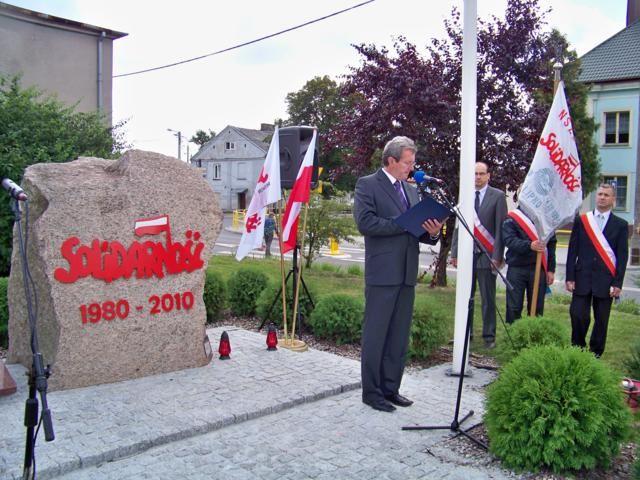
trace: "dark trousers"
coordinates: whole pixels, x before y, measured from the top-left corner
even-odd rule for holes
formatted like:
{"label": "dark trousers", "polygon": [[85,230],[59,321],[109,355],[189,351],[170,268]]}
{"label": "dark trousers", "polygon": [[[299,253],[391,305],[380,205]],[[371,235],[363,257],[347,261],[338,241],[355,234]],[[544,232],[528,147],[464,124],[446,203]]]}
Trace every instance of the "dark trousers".
{"label": "dark trousers", "polygon": [[[471,296],[475,295],[476,285],[476,280],[478,284],[482,303],[483,339],[486,341],[494,341],[496,333],[496,276],[489,267],[488,269],[482,268],[478,269],[474,268],[473,273]],[[473,315],[471,318],[471,332],[473,332]]]}
{"label": "dark trousers", "polygon": [[572,328],[572,344],[576,346],[586,347],[586,337],[590,324],[590,313],[591,305],[593,302],[594,324],[590,340],[590,349],[598,358],[604,353],[609,319],[612,302],[612,297],[602,298],[590,295],[578,295],[574,294],[570,306],[570,313]]}
{"label": "dark trousers", "polygon": [[271,244],[273,240],[274,236],[273,234],[266,234],[264,235],[265,247],[265,256],[271,256]]}
{"label": "dark trousers", "polygon": [[407,354],[415,291],[414,286],[365,286],[365,310],[362,337],[361,360],[362,390],[363,401],[374,402],[386,396],[398,393],[404,369]]}
{"label": "dark trousers", "polygon": [[[531,310],[535,271],[535,266],[527,266],[521,267],[513,266],[509,266],[506,277],[513,286],[512,290],[507,289],[506,298],[506,322],[510,324],[521,317],[523,306],[525,290],[527,298],[527,312]],[[541,268],[536,312],[536,316],[542,316],[544,309],[544,302],[546,290],[546,273]]]}

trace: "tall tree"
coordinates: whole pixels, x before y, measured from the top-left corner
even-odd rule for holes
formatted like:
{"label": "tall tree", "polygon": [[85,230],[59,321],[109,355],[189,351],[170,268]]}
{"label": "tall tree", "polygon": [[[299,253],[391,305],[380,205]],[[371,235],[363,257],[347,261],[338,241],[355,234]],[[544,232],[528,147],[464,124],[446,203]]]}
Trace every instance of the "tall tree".
{"label": "tall tree", "polygon": [[201,147],[216,135],[212,130],[209,130],[208,133],[203,130],[199,129],[190,139],[189,141],[198,145]]}
{"label": "tall tree", "polygon": [[[351,69],[343,88],[343,95],[358,99],[337,124],[332,139],[348,151],[347,164],[352,173],[360,175],[380,166],[379,151],[391,136],[405,135],[414,139],[419,147],[417,164],[431,175],[447,179],[449,192],[456,198],[459,183],[460,128],[462,57],[462,30],[459,11],[453,9],[451,18],[445,21],[446,39],[433,39],[424,56],[420,55],[415,46],[402,37],[395,42],[393,55],[386,49],[367,44],[355,47],[361,56],[361,65]],[[579,152],[585,167],[583,181],[586,192],[594,186],[598,170],[597,151],[593,142],[594,123],[586,115],[586,90],[575,82],[578,65],[575,53],[567,51],[567,41],[557,32],[545,33],[543,29],[545,12],[541,11],[537,0],[509,0],[504,20],[494,16],[488,21],[479,20],[478,30],[477,142],[477,159],[491,164],[493,185],[513,192],[518,188],[527,172],[551,103],[553,84],[552,66],[556,58],[571,62],[565,69],[568,96],[579,143]],[[454,220],[450,219],[443,237],[433,282],[434,285],[446,285],[446,259],[449,252]]]}
{"label": "tall tree", "polygon": [[337,179],[336,188],[351,189],[355,184],[355,178],[344,167],[344,154],[332,137],[336,131],[336,127],[345,113],[353,104],[353,99],[348,96],[342,95],[342,87],[328,76],[315,77],[307,82],[299,91],[287,93],[286,99],[288,118],[280,122],[285,125],[307,125],[317,127],[320,135],[320,155],[319,162],[323,169],[323,178],[333,180]]}
{"label": "tall tree", "polygon": [[[122,134],[123,123],[110,127],[99,113],[79,113],[51,98],[43,98],[35,88],[21,89],[18,78],[0,78],[0,177],[8,177],[19,183],[26,168],[34,163],[63,162],[75,159],[79,156],[95,156],[105,158],[115,158],[127,147]],[[13,217],[7,195],[0,195],[0,276],[6,276],[9,272],[11,258]]]}

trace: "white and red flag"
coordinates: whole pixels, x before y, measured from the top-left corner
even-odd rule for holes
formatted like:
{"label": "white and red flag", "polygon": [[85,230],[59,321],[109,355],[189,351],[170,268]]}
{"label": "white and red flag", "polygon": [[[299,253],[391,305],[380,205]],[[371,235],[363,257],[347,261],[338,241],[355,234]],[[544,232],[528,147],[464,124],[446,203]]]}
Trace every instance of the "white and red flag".
{"label": "white and red flag", "polygon": [[267,206],[280,200],[281,196],[279,140],[279,132],[276,126],[263,167],[261,171],[248,209],[245,216],[242,237],[236,253],[236,259],[241,260],[252,250],[261,247],[264,233],[264,224]]}
{"label": "white and red flag", "polygon": [[534,224],[541,240],[545,242],[552,236],[556,229],[574,219],[574,217],[582,202],[581,167],[574,136],[573,126],[564,91],[564,83],[560,82],[556,91],[549,115],[546,122],[533,160],[519,196],[519,206]]}
{"label": "white and red flag", "polygon": [[294,249],[297,241],[298,221],[302,204],[309,202],[310,195],[316,140],[317,142],[317,131],[314,129],[312,138],[299,169],[297,176],[290,195],[288,199],[284,215],[282,221],[282,254]]}

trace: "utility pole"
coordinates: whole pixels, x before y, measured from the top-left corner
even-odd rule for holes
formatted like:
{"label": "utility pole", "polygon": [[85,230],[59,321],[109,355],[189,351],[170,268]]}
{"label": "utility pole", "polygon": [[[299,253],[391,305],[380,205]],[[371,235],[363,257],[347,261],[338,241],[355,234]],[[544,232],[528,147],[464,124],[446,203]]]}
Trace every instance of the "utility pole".
{"label": "utility pole", "polygon": [[175,135],[178,139],[178,154],[177,156],[178,160],[181,160],[181,150],[182,136],[181,131],[177,131],[169,128],[167,128],[167,130],[174,133],[174,137]]}

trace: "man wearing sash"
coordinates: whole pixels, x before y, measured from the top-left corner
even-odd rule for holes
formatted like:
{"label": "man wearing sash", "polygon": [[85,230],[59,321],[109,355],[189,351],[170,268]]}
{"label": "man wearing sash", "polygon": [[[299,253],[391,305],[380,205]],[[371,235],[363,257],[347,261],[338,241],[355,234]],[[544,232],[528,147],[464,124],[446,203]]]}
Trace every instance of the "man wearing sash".
{"label": "man wearing sash", "polygon": [[527,309],[531,310],[537,253],[542,251],[542,270],[540,276],[536,312],[537,317],[543,315],[546,286],[553,284],[556,261],[555,253],[557,240],[555,234],[551,237],[546,245],[539,238],[534,224],[519,208],[509,212],[507,217],[502,226],[502,236],[504,244],[507,249],[506,260],[508,268],[506,277],[513,286],[513,290],[507,290],[506,299],[506,322],[510,324],[521,317],[523,307],[525,290],[527,297]]}
{"label": "man wearing sash", "polygon": [[[479,249],[474,246],[472,291],[470,295],[474,295],[476,286],[476,278],[478,283],[482,302],[483,337],[485,348],[495,348],[496,320],[496,269],[502,266],[504,249],[501,232],[501,225],[507,214],[506,198],[504,192],[496,188],[489,186],[490,174],[488,166],[485,162],[475,162],[475,212],[474,235],[486,249],[491,257],[491,261],[485,257]],[[455,230],[452,245],[451,264],[457,268],[457,249],[458,231]]]}
{"label": "man wearing sash", "polygon": [[585,339],[590,323],[590,310],[593,303],[594,325],[590,340],[590,349],[597,358],[604,352],[610,311],[613,299],[620,296],[624,278],[628,256],[628,223],[611,212],[615,201],[615,191],[611,184],[601,184],[596,193],[596,209],[576,217],[570,239],[567,258],[566,275],[566,289],[573,294],[570,309],[572,328],[572,344],[583,348],[587,345]]}

